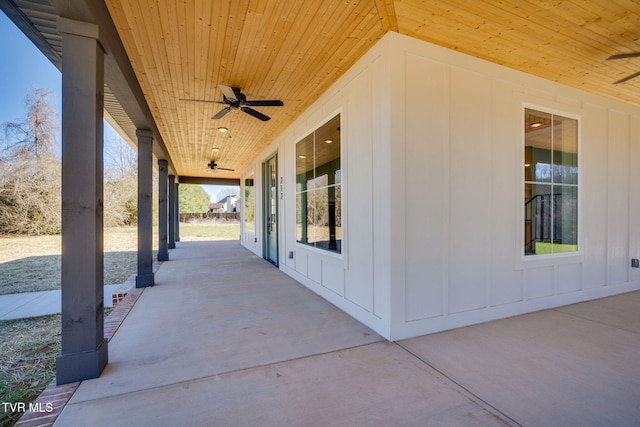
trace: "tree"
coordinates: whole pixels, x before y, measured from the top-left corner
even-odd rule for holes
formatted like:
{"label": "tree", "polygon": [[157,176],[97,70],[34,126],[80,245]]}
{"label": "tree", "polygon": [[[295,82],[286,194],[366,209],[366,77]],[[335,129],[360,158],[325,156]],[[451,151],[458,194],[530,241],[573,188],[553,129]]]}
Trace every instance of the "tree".
{"label": "tree", "polygon": [[208,195],[201,185],[184,185],[180,185],[179,196],[180,213],[204,213],[208,212],[210,200]]}
{"label": "tree", "polygon": [[54,151],[57,147],[56,133],[58,129],[56,111],[50,106],[53,96],[52,92],[34,87],[25,97],[26,116],[22,121],[3,123],[4,136],[0,158],[0,233],[23,234],[53,234],[61,232],[61,163]]}
{"label": "tree", "polygon": [[104,151],[105,177],[108,179],[113,179],[117,180],[132,174],[137,174],[137,155],[133,148],[128,145],[121,137],[114,137],[106,141],[105,140]]}
{"label": "tree", "polygon": [[9,154],[18,155],[29,153],[37,159],[52,153],[53,146],[57,145],[56,134],[58,127],[56,120],[58,116],[51,104],[54,94],[48,90],[35,87],[25,96],[26,115],[24,119],[18,122],[9,122],[3,124],[5,135],[5,141],[6,145],[5,149],[9,150]]}
{"label": "tree", "polygon": [[108,227],[137,224],[137,160],[136,153],[120,138],[113,138],[105,143],[105,173],[104,196],[104,224]]}

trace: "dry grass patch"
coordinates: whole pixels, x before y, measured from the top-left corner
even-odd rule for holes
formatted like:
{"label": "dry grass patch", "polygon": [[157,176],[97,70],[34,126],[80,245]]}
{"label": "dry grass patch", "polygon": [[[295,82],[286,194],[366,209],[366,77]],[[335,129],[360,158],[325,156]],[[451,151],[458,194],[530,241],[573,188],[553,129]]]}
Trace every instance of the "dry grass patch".
{"label": "dry grass patch", "polygon": [[231,224],[223,223],[212,224],[200,223],[195,223],[193,224],[180,224],[180,237],[181,241],[195,241],[218,240],[239,240],[240,236],[240,223]]}
{"label": "dry grass patch", "polygon": [[[55,357],[60,351],[61,315],[53,315],[36,318],[5,321],[0,322],[0,402],[29,402],[34,400],[50,382],[55,375]],[[56,289],[60,289],[61,236],[34,236],[30,237],[0,237],[0,295],[13,293]],[[133,227],[105,229],[104,248],[105,284],[123,283],[137,269],[137,229]],[[240,233],[240,224],[180,224],[181,241],[232,239],[238,240]],[[21,414],[7,414],[0,411],[0,427],[12,426]],[[154,235],[154,249],[157,250],[157,235]],[[111,310],[105,309],[105,317]]]}
{"label": "dry grass patch", "polygon": [[[60,289],[61,245],[61,236],[50,236],[0,237],[0,295]],[[106,229],[104,235],[104,285],[123,283],[130,275],[135,273],[137,268],[137,229],[133,227]]]}
{"label": "dry grass patch", "polygon": [[[61,315],[53,315],[36,318],[7,321],[0,322],[0,331],[3,338],[0,342],[0,402],[32,402],[51,381],[55,375],[55,357],[60,351],[60,345]],[[11,426],[20,417],[21,413],[1,413],[0,418],[0,427]]]}
{"label": "dry grass patch", "polygon": [[[60,289],[61,245],[61,236],[38,236],[0,237],[0,295]],[[129,276],[137,271],[137,227],[121,227],[119,228],[106,228],[104,234],[104,285],[124,283]],[[181,241],[226,240],[238,240],[240,235],[240,224],[180,224]],[[158,238],[156,233],[153,238],[154,258],[157,254]]]}

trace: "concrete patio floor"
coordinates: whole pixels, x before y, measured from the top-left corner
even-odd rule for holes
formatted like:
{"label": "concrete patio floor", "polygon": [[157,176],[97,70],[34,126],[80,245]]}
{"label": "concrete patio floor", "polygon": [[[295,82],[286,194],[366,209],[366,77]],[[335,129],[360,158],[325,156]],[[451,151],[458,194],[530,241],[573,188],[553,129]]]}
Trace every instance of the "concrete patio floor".
{"label": "concrete patio floor", "polygon": [[640,291],[393,343],[384,339],[239,245],[237,241],[181,242],[156,274],[156,287],[145,289],[109,344],[109,363],[100,378],[82,382],[56,421],[55,426],[397,426],[475,426],[640,425]]}

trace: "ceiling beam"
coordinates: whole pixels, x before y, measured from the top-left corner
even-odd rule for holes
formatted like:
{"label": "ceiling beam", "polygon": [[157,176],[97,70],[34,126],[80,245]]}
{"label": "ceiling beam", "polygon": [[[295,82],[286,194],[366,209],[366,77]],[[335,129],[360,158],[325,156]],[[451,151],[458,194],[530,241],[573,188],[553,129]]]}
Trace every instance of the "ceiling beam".
{"label": "ceiling beam", "polygon": [[240,179],[222,178],[210,178],[194,177],[190,177],[180,176],[178,180],[180,184],[189,184],[212,185],[240,186]]}

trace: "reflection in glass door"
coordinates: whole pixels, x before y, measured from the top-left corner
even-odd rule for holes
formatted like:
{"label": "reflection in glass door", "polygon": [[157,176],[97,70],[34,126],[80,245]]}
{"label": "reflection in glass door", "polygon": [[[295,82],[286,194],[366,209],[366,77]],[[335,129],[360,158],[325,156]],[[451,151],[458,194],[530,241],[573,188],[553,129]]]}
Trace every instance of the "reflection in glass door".
{"label": "reflection in glass door", "polygon": [[265,235],[264,242],[264,258],[278,267],[278,223],[277,219],[278,197],[277,168],[277,153],[263,164],[264,182],[264,231]]}

